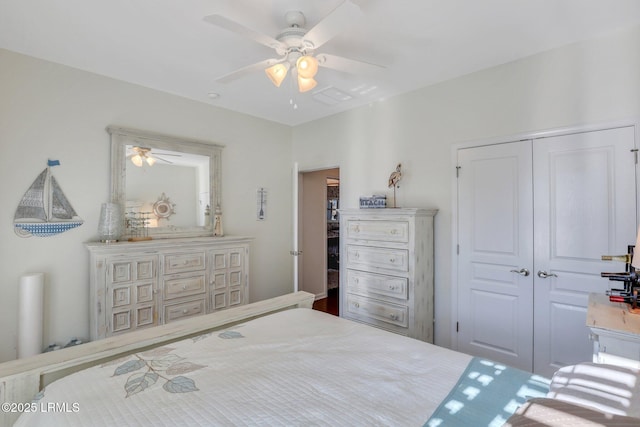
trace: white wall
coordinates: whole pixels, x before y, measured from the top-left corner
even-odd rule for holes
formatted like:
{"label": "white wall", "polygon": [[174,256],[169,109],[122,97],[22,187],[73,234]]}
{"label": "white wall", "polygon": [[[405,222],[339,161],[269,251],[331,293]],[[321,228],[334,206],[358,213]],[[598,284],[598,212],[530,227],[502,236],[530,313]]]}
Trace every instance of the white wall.
{"label": "white wall", "polygon": [[[110,124],[206,140],[227,145],[223,154],[223,195],[225,234],[256,236],[252,246],[250,301],[255,301],[291,291],[291,162],[298,161],[302,171],[339,166],[341,171],[341,207],[356,207],[359,195],[390,193],[385,182],[398,161],[402,162],[405,175],[398,193],[398,206],[438,207],[436,219],[436,343],[450,345],[451,196],[453,172],[450,147],[458,142],[640,116],[640,28],[560,49],[473,74],[292,129],[189,100],[47,62],[0,50],[0,192],[5,207],[0,210],[0,325],[0,361],[14,359],[17,325],[17,286],[20,275],[40,270],[46,273],[45,341],[63,343],[73,336],[88,336],[88,255],[82,243],[95,240],[100,205],[109,198],[109,138],[104,128]],[[51,238],[18,238],[12,231],[13,214],[22,195],[49,158],[59,159],[62,165],[53,169],[57,179],[85,225]],[[266,221],[255,221],[256,189],[261,186],[269,190],[269,213]]]}
{"label": "white wall", "polygon": [[341,173],[341,207],[357,207],[359,196],[384,193],[390,197],[392,193],[387,187],[387,179],[397,163],[402,161],[404,176],[398,192],[398,207],[435,207],[439,209],[435,222],[436,344],[451,346],[451,254],[452,188],[455,172],[452,162],[452,147],[455,143],[578,125],[613,121],[640,117],[640,27],[599,39],[565,47],[462,77],[348,112],[296,127],[293,132],[293,159],[298,162],[301,170],[339,165]]}
{"label": "white wall", "polygon": [[[256,237],[252,245],[250,301],[254,301],[283,294],[293,289],[290,251],[291,221],[291,128],[167,94],[6,51],[0,49],[0,192],[3,206],[0,210],[0,326],[0,362],[16,358],[17,302],[19,276],[29,272],[45,272],[45,342],[66,343],[71,337],[88,338],[88,254],[82,243],[97,240],[97,228],[101,203],[109,200],[109,135],[104,129],[109,124],[210,141],[226,145],[222,156],[223,172],[222,196],[224,233]],[[57,236],[45,238],[19,238],[13,231],[13,215],[20,199],[38,173],[44,169],[48,158],[60,160],[61,166],[53,168],[53,172],[72,205],[85,222],[82,226]],[[259,222],[254,219],[257,187],[269,188],[269,215],[267,221]]]}

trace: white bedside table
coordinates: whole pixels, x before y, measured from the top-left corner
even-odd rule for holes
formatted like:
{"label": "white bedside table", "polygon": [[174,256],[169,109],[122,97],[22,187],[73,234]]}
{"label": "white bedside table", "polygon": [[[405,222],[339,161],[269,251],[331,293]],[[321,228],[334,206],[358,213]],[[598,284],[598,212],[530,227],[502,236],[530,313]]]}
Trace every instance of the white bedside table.
{"label": "white bedside table", "polygon": [[593,362],[640,368],[640,314],[634,314],[629,311],[628,304],[610,302],[607,295],[591,293],[589,299],[586,324],[591,329],[591,337],[594,342]]}

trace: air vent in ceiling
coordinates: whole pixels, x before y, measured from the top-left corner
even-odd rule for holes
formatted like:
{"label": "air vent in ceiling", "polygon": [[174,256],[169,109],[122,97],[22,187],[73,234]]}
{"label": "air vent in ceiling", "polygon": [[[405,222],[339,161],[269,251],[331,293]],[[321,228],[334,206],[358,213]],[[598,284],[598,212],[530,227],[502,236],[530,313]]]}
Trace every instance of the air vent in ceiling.
{"label": "air vent in ceiling", "polygon": [[344,102],[351,100],[354,97],[334,87],[328,87],[313,94],[313,98],[317,101],[332,106]]}

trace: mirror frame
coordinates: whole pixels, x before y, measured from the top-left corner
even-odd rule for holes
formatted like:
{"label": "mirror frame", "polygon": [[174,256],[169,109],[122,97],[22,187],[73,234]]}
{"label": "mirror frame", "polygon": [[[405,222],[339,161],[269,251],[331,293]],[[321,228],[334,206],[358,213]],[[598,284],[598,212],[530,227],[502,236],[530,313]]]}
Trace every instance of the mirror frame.
{"label": "mirror frame", "polygon": [[[113,126],[109,126],[105,129],[110,134],[111,146],[111,177],[110,181],[111,201],[120,205],[123,215],[126,204],[126,145],[143,145],[158,149],[202,155],[209,157],[209,205],[211,210],[209,226],[178,227],[170,225],[165,227],[153,228],[148,228],[148,236],[154,238],[170,238],[191,237],[214,236],[214,213],[222,213],[221,196],[221,157],[224,146],[219,144],[138,130]],[[128,237],[128,233],[125,227],[125,234],[122,240]]]}

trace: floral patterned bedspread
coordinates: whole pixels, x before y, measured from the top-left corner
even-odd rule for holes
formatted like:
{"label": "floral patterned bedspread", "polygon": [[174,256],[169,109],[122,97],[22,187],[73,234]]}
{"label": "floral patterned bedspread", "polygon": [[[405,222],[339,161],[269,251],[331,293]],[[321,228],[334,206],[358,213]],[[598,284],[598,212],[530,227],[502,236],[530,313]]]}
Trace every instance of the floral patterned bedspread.
{"label": "floral patterned bedspread", "polygon": [[470,360],[470,356],[308,309],[293,309],[250,321],[227,330],[214,332],[153,349],[90,368],[54,382],[34,399],[38,411],[22,414],[15,426],[145,426],[328,425],[390,425],[422,425],[454,386]]}

